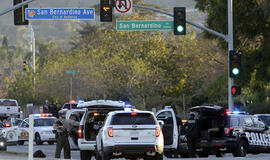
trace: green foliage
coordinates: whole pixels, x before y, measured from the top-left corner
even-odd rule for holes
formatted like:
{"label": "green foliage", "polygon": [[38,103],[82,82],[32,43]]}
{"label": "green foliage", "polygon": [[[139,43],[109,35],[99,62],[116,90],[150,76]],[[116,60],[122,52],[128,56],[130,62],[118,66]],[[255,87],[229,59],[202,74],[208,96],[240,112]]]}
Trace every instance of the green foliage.
{"label": "green foliage", "polygon": [[[270,78],[270,43],[269,39],[270,33],[270,0],[239,0],[237,1],[233,1],[233,5],[234,35],[234,43],[235,49],[239,49],[243,51],[242,60],[242,72],[241,77],[236,80],[236,83],[240,85],[248,92],[244,92],[243,97],[247,98],[246,101],[253,101],[253,103],[262,103],[266,102],[269,97],[268,91],[267,87],[269,86]],[[227,33],[227,1],[221,0],[196,0],[196,7],[200,10],[208,13],[208,15],[206,23],[208,27],[222,33]],[[223,40],[219,39],[224,49],[228,47]],[[217,38],[205,32],[206,37],[213,39]]]}

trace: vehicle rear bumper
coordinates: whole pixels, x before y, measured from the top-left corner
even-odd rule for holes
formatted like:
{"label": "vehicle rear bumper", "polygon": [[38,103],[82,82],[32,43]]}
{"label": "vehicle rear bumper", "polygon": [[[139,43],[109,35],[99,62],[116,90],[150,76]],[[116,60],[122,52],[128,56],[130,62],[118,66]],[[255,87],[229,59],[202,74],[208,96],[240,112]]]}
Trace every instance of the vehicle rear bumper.
{"label": "vehicle rear bumper", "polygon": [[41,135],[41,140],[44,141],[56,141],[55,136],[55,134],[41,134],[40,137]]}
{"label": "vehicle rear bumper", "polygon": [[155,145],[143,145],[139,144],[137,145],[122,145],[108,146],[104,146],[104,150],[105,154],[110,155],[111,155],[115,152],[122,153],[122,155],[146,155],[147,152],[156,152],[160,154],[164,153],[163,152],[163,147]]}
{"label": "vehicle rear bumper", "polygon": [[227,138],[229,139],[217,140],[205,141],[201,141],[197,144],[197,148],[202,148],[204,150],[222,150],[227,151],[232,150],[236,147],[237,143],[237,141],[236,140],[232,138]]}
{"label": "vehicle rear bumper", "polygon": [[96,142],[97,141],[86,141],[83,139],[78,139],[78,146],[80,150],[95,150]]}

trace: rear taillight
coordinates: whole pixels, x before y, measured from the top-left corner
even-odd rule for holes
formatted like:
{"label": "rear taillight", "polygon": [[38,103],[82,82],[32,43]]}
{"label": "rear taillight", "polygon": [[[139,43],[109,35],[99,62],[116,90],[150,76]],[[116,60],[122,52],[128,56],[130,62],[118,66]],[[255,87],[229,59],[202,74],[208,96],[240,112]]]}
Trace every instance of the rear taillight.
{"label": "rear taillight", "polygon": [[159,137],[160,135],[160,133],[161,131],[159,126],[156,126],[156,137]]}
{"label": "rear taillight", "polygon": [[11,124],[10,123],[6,123],[5,122],[4,127],[11,127]]}
{"label": "rear taillight", "polygon": [[78,129],[78,138],[82,139],[83,137],[83,127],[84,129],[83,125],[80,125]]}
{"label": "rear taillight", "polygon": [[18,108],[18,112],[22,111],[21,110],[19,106]]}
{"label": "rear taillight", "polygon": [[108,130],[108,135],[109,137],[113,137],[113,127],[109,127]]}
{"label": "rear taillight", "polygon": [[231,127],[228,127],[224,128],[224,133],[227,135],[231,134],[233,130],[233,128]]}

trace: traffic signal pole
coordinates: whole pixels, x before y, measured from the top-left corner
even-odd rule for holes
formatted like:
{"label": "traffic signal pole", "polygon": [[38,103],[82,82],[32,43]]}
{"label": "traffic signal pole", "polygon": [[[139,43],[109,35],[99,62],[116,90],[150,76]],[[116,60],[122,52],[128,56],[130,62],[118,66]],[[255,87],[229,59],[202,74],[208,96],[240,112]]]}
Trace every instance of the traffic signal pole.
{"label": "traffic signal pole", "polygon": [[229,53],[230,55],[229,51],[234,49],[233,42],[233,0],[228,0],[228,42],[227,40],[228,44],[228,102],[229,110],[232,111],[234,110],[234,103],[232,94],[231,89],[234,83],[233,78],[230,77],[230,67],[229,62],[230,64]]}
{"label": "traffic signal pole", "polygon": [[[186,20],[186,23],[203,30],[215,35],[225,40],[228,44],[228,106],[230,111],[233,111],[234,109],[234,104],[232,95],[231,90],[232,85],[233,87],[233,78],[230,77],[229,63],[229,51],[234,49],[233,44],[233,0],[228,0],[228,34],[226,35],[223,34],[215,31],[206,27],[200,25],[190,21]],[[155,12],[161,13],[172,17],[174,16],[173,14],[162,10],[146,6],[140,5],[132,5],[136,8],[139,8],[151,10]]]}

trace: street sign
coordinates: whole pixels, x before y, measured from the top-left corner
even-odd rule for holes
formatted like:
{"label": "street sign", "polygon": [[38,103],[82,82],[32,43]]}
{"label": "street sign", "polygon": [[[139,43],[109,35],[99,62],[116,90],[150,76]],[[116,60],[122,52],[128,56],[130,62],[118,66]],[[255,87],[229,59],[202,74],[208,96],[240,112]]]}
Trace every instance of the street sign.
{"label": "street sign", "polygon": [[116,29],[119,31],[148,31],[165,30],[173,30],[173,21],[117,21]]}
{"label": "street sign", "polygon": [[93,8],[27,8],[26,11],[26,19],[29,20],[66,20],[83,19],[87,19],[94,20],[95,18],[95,9]]}
{"label": "street sign", "polygon": [[66,70],[66,74],[76,74],[76,71],[74,70]]}
{"label": "street sign", "polygon": [[132,8],[133,4],[132,0],[115,0],[114,7],[114,14],[131,14],[132,12]]}

